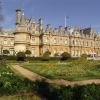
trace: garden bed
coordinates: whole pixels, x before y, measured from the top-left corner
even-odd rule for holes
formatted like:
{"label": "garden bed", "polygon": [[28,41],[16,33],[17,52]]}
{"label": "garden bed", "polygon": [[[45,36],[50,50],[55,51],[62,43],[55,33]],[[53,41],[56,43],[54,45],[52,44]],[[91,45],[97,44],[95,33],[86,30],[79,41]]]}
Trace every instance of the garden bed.
{"label": "garden bed", "polygon": [[38,63],[40,62],[36,63],[31,63],[33,62],[29,63],[25,64],[26,63],[19,64],[23,67],[29,70],[38,74],[47,78],[54,79],[63,79],[71,81],[87,80],[90,79],[100,79],[100,62],[98,61],[90,61],[82,60],[84,61],[76,60],[72,62],[47,62],[40,63],[42,62]]}

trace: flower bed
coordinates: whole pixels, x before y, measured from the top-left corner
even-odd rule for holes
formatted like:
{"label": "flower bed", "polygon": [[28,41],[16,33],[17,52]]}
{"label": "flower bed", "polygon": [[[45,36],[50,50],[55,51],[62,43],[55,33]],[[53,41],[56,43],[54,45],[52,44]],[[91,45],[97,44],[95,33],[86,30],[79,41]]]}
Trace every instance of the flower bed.
{"label": "flower bed", "polygon": [[46,63],[45,63],[41,65],[40,69],[50,69],[48,70],[52,69],[55,69],[56,67],[54,65]]}
{"label": "flower bed", "polygon": [[80,68],[79,69],[76,65],[76,67],[72,67],[62,71],[61,70],[57,70],[55,73],[55,75],[64,76],[83,76],[87,75],[86,71]]}

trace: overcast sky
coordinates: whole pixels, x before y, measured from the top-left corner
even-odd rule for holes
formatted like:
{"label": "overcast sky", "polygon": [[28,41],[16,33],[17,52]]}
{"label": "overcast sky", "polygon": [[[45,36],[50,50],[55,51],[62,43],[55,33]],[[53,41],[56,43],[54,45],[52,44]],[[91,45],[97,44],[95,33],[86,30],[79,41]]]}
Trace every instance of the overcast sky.
{"label": "overcast sky", "polygon": [[38,23],[38,19],[41,18],[43,19],[43,28],[45,29],[47,24],[50,24],[52,29],[56,28],[60,26],[63,26],[64,29],[65,25],[65,13],[69,18],[66,19],[66,23],[68,27],[74,28],[76,26],[80,28],[85,28],[90,26],[90,24],[95,32],[97,32],[97,30],[100,34],[100,0],[2,0],[2,13],[3,15],[5,20],[4,21],[2,24],[2,26],[5,30],[5,28],[12,29],[16,28],[15,27],[15,10],[19,8],[22,10],[24,4],[24,9],[25,17],[29,18],[33,17],[36,23]]}

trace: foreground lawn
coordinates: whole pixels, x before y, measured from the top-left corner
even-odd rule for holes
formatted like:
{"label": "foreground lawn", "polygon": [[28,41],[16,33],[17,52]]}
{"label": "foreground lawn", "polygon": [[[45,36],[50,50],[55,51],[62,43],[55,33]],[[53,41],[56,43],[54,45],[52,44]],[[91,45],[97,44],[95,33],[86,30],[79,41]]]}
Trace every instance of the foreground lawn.
{"label": "foreground lawn", "polygon": [[[55,62],[43,62],[39,61],[41,62],[38,61],[38,63],[35,62],[31,63],[33,62],[29,63],[21,63],[21,66],[33,72],[38,73],[38,74],[51,79],[63,79],[71,81],[85,80],[90,79],[96,79],[98,78],[99,80],[100,76],[100,62],[98,61],[91,61],[85,62],[85,60],[83,64],[81,63],[76,62],[78,61],[71,61],[73,62],[68,61],[62,62],[57,61]],[[84,64],[84,68],[83,66]]]}
{"label": "foreground lawn", "polygon": [[41,100],[39,95],[33,91],[35,91],[35,84],[30,81],[22,75],[15,70],[10,67],[10,65],[6,64],[8,65],[0,65],[0,100]]}

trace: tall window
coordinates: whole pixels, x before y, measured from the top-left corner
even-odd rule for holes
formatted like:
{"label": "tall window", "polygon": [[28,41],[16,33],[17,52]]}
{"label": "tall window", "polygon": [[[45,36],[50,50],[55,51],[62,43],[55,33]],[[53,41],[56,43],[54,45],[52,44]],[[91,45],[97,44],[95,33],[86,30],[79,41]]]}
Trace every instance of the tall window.
{"label": "tall window", "polygon": [[88,55],[89,54],[87,50],[86,54]]}
{"label": "tall window", "polygon": [[87,45],[88,47],[88,43],[87,41]]}
{"label": "tall window", "polygon": [[72,42],[74,46],[75,42],[75,41],[73,40]]}
{"label": "tall window", "polygon": [[4,42],[4,44],[7,44],[7,39],[5,37]]}
{"label": "tall window", "polygon": [[75,55],[78,56],[78,51],[76,49]]}
{"label": "tall window", "polygon": [[58,53],[57,52],[56,48],[55,50],[54,48],[54,54]]}
{"label": "tall window", "polygon": [[60,44],[62,44],[62,39],[60,39]]}
{"label": "tall window", "polygon": [[80,50],[78,55],[80,56]]}
{"label": "tall window", "polygon": [[63,52],[62,48],[61,50],[60,48],[60,54],[64,53]]}
{"label": "tall window", "polygon": [[79,45],[81,45],[81,41],[79,41]]}
{"label": "tall window", "polygon": [[75,55],[75,51],[73,49],[72,53],[73,57]]}
{"label": "tall window", "polygon": [[36,42],[35,41],[35,37],[32,37],[32,43]]}
{"label": "tall window", "polygon": [[28,34],[26,37],[26,40],[29,40],[30,38],[30,36]]}
{"label": "tall window", "polygon": [[78,45],[78,41],[76,39],[76,45]]}
{"label": "tall window", "polygon": [[13,55],[14,53],[14,48],[10,48],[10,55]]}
{"label": "tall window", "polygon": [[54,39],[54,44],[58,43],[57,42],[57,39],[55,37]]}
{"label": "tall window", "polygon": [[68,44],[68,40],[66,38],[65,43],[66,44]]}
{"label": "tall window", "polygon": [[49,43],[49,38],[46,38],[46,43]]}
{"label": "tall window", "polygon": [[14,44],[14,39],[11,39],[11,44]]}
{"label": "tall window", "polygon": [[32,55],[36,54],[35,53],[35,49],[33,47],[32,49]]}
{"label": "tall window", "polygon": [[82,54],[84,54],[84,50],[83,49]]}

